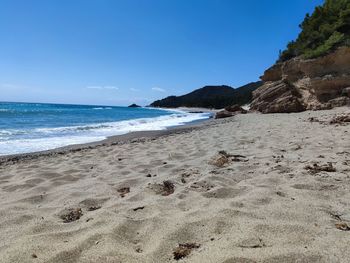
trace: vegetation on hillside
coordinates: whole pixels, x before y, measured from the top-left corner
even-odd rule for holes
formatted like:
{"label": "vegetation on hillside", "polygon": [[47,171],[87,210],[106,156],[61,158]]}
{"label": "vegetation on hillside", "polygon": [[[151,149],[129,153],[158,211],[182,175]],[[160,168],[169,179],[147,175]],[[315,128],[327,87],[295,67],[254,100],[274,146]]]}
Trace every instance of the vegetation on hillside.
{"label": "vegetation on hillside", "polygon": [[252,92],[257,88],[262,85],[261,81],[250,83],[239,88],[235,89],[229,86],[207,86],[203,87],[185,95],[179,96],[170,96],[166,98],[153,102],[150,106],[155,107],[174,108],[179,107],[195,107],[210,108],[214,108],[218,109],[237,104],[242,105],[249,103],[252,99]]}
{"label": "vegetation on hillside", "polygon": [[340,46],[350,46],[350,0],[325,0],[324,5],[316,7],[312,15],[307,14],[304,20],[300,26],[301,30],[302,30],[297,39],[288,43],[287,49],[280,54],[279,61],[285,61],[297,56],[301,56],[307,59],[322,56],[326,54]]}

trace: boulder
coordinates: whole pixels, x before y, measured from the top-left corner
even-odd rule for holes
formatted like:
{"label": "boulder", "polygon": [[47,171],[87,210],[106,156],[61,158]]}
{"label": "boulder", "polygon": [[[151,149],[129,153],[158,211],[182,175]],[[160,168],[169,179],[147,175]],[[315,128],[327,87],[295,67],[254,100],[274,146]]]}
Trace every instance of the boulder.
{"label": "boulder", "polygon": [[340,97],[333,99],[329,101],[328,100],[329,108],[331,108],[345,106],[350,106],[350,98],[348,97],[343,96],[341,97]]}
{"label": "boulder", "polygon": [[306,109],[300,101],[300,95],[295,87],[289,84],[285,81],[278,81],[276,82],[271,82],[262,86],[265,88],[260,88],[253,93],[254,99],[251,105],[251,109],[259,111],[263,113],[281,113],[300,112]]}
{"label": "boulder", "polygon": [[237,104],[234,105],[230,106],[229,106],[224,109],[227,111],[232,112],[236,112],[243,113],[243,114],[247,113],[247,111]]}
{"label": "boulder", "polygon": [[215,117],[215,119],[225,118],[235,116],[236,114],[235,112],[231,112],[226,110],[223,110],[216,112]]}
{"label": "boulder", "polygon": [[346,87],[348,88],[344,88],[342,91],[342,96],[345,96],[350,97],[350,87]]}

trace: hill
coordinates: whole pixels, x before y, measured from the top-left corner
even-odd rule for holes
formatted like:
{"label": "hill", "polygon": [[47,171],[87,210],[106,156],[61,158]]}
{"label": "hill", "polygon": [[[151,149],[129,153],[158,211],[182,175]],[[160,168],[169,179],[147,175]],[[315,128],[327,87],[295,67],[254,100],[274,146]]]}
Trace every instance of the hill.
{"label": "hill", "polygon": [[173,108],[182,107],[192,107],[213,108],[218,109],[223,108],[230,105],[237,104],[242,105],[246,104],[250,102],[252,98],[252,92],[260,86],[262,85],[262,81],[253,82],[236,89],[229,86],[224,85],[220,86],[206,86],[184,95],[180,96],[170,96],[160,100],[155,101],[149,105],[155,107]]}
{"label": "hill", "polygon": [[279,62],[286,61],[294,57],[300,56],[306,59],[315,58],[325,55],[341,46],[350,46],[350,0],[325,0],[324,4],[315,8],[314,12],[310,15],[306,14],[304,21],[300,24],[301,32],[295,41],[291,41],[287,46],[287,49],[280,54]]}

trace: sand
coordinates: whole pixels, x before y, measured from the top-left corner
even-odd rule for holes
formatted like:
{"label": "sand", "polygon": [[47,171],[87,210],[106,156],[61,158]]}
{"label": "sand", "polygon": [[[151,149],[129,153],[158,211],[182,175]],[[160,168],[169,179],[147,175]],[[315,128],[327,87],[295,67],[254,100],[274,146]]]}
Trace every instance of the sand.
{"label": "sand", "polygon": [[160,134],[130,141],[126,143],[108,143],[83,149],[54,154],[34,155],[29,158],[16,158],[1,163],[0,171],[0,262],[218,262],[223,263],[246,262],[349,262],[350,227],[350,124],[328,124],[336,114],[350,113],[349,108],[339,108],[335,110],[286,114],[245,114],[226,119],[209,121],[194,128]]}

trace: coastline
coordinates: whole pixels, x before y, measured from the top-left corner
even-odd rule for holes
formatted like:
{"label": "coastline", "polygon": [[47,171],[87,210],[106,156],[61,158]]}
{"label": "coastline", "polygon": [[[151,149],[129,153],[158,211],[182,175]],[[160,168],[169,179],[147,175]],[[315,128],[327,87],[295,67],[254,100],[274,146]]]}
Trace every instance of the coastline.
{"label": "coastline", "polygon": [[4,155],[0,155],[0,165],[5,162],[12,161],[17,161],[23,159],[30,159],[35,158],[40,156],[44,156],[58,154],[63,154],[67,152],[78,151],[95,147],[117,143],[126,142],[140,138],[145,137],[145,138],[154,137],[160,136],[168,133],[168,131],[174,132],[179,129],[194,128],[199,124],[206,121],[210,120],[216,111],[214,110],[202,108],[184,108],[171,109],[163,108],[157,108],[155,109],[168,110],[172,110],[180,112],[185,112],[189,113],[193,112],[200,112],[213,114],[207,119],[200,119],[185,123],[181,125],[171,126],[168,127],[164,130],[138,131],[124,133],[124,134],[108,136],[102,140],[95,141],[79,144],[72,144],[55,148],[50,149],[41,151],[35,151],[26,153],[10,154]]}
{"label": "coastline", "polygon": [[349,202],[350,185],[349,172],[350,159],[349,124],[329,124],[333,117],[346,113],[350,115],[350,109],[344,107],[331,110],[283,114],[266,114],[250,113],[219,120],[212,119],[190,127],[182,127],[160,132],[114,138],[102,145],[29,159],[22,159],[18,162],[8,162],[0,166],[0,204],[1,224],[0,257],[3,262],[121,262],[125,263],[144,262],[178,262],[174,254],[181,245],[190,243],[191,250],[180,262],[217,262],[221,263],[242,262],[256,263],[279,262],[346,262],[350,256],[348,234],[341,226],[350,225]]}
{"label": "coastline", "polygon": [[[36,158],[49,156],[66,154],[70,152],[77,152],[99,147],[115,145],[139,141],[153,140],[159,137],[164,136],[186,132],[190,131],[194,129],[199,129],[205,127],[205,126],[215,124],[213,123],[218,122],[211,117],[207,119],[197,120],[181,125],[170,127],[164,130],[141,131],[131,132],[125,134],[110,136],[103,140],[80,144],[74,144],[42,151],[39,151],[26,153],[3,155],[0,156],[0,165],[7,163],[12,163],[24,160],[31,160]],[[201,111],[211,113],[216,112],[211,110],[200,108],[184,108],[183,111]]]}

